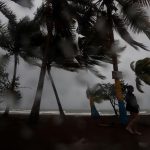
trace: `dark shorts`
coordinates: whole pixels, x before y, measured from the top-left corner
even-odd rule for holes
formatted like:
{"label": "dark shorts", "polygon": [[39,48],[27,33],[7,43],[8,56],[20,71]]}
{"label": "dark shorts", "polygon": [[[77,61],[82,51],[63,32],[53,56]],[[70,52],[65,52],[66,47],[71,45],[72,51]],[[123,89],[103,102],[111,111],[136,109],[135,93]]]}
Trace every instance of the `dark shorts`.
{"label": "dark shorts", "polygon": [[139,113],[139,106],[133,106],[127,105],[126,108],[126,110],[130,112],[131,113]]}

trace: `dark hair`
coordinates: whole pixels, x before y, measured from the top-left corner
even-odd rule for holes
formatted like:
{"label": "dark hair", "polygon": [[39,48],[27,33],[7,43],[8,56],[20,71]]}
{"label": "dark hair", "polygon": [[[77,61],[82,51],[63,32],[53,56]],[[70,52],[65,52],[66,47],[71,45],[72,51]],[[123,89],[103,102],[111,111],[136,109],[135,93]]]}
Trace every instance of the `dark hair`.
{"label": "dark hair", "polygon": [[128,85],[130,86],[127,86],[127,90],[129,91],[134,90],[134,87],[132,85]]}

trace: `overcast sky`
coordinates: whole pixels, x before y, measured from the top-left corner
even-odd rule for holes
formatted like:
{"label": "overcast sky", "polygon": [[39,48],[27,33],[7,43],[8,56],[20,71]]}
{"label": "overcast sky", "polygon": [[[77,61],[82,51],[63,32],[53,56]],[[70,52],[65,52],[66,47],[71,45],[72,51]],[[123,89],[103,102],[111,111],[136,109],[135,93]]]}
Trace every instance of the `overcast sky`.
{"label": "overcast sky", "polygon": [[[101,80],[95,77],[90,73],[86,71],[80,71],[76,73],[71,73],[61,69],[53,68],[52,73],[62,104],[64,109],[85,109],[89,110],[89,104],[85,92],[88,84],[92,86],[93,85],[100,82],[100,83],[115,82],[111,78],[112,65],[108,65],[104,68],[99,68],[99,71],[103,73],[107,78],[106,80]],[[18,71],[18,75],[20,75],[20,79],[21,87],[29,87],[27,88],[22,88],[22,94],[23,98],[21,104],[12,108],[30,109],[33,103],[34,98],[38,81],[40,68],[34,66],[30,66],[22,60],[20,58],[20,62]],[[130,68],[130,63],[139,59],[142,59],[146,57],[150,57],[150,53],[142,50],[137,51],[131,47],[127,46],[126,50],[122,54],[120,59],[121,63],[119,65],[119,70],[123,72],[125,82],[130,84],[135,85],[135,77],[134,73]],[[57,109],[57,105],[50,82],[46,74],[44,90],[42,98],[41,109],[45,109],[49,110],[53,109]],[[41,0],[34,0],[35,7],[31,10],[23,8],[13,3],[8,0],[2,0],[8,2],[8,6],[17,12],[18,19],[19,19],[27,15],[32,18],[36,8],[40,6]],[[150,109],[150,87],[144,84],[143,89],[146,92],[143,94],[139,93],[135,88],[135,92],[138,101],[142,110]],[[138,35],[133,35],[134,39],[146,44],[150,50],[150,42],[146,36],[142,34]],[[108,110],[112,110],[109,102],[104,102],[101,104],[96,105],[99,110],[105,109]],[[120,39],[120,37],[116,34],[114,38],[119,39],[122,45],[127,45],[124,41]],[[12,76],[13,70],[13,63],[10,64],[8,69]],[[1,13],[0,16],[4,22],[7,22],[6,18],[4,18]],[[0,108],[6,104],[1,104]],[[150,11],[147,12],[150,14]]]}

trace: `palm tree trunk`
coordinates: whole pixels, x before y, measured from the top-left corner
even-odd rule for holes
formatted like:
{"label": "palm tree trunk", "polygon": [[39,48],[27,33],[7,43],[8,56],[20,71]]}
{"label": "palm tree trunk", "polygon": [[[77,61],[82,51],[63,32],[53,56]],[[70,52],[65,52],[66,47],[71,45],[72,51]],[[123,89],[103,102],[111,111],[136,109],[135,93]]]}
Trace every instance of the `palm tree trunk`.
{"label": "palm tree trunk", "polygon": [[[126,110],[124,105],[123,96],[122,92],[120,79],[117,77],[114,78],[115,82],[115,89],[116,97],[118,101],[119,106],[120,122],[122,124],[127,124],[127,119],[128,121],[127,117]],[[109,27],[109,43],[108,43],[110,50],[111,48],[111,47],[114,42],[113,24],[112,17],[112,12],[110,7],[109,6],[108,4],[107,8],[107,12]],[[114,53],[112,55],[113,71],[116,73],[118,73],[118,64],[117,55],[118,54]]]}
{"label": "palm tree trunk", "polygon": [[64,118],[65,115],[60,101],[56,87],[51,74],[50,69],[48,72],[49,78],[51,82],[54,92],[58,106],[60,114],[60,116]]}
{"label": "palm tree trunk", "polygon": [[46,72],[48,56],[48,52],[51,44],[52,42],[52,36],[53,38],[52,32],[53,26],[52,13],[52,9],[50,5],[49,6],[50,1],[46,0],[46,6],[47,4],[46,11],[47,9],[46,20],[46,24],[48,32],[48,34],[44,45],[43,46],[43,51],[44,49],[43,56],[42,65],[39,79],[38,84],[38,85],[35,98],[34,100],[34,104],[33,104],[29,118],[29,123],[37,123],[37,122],[39,118],[40,105],[41,101],[42,95],[44,84],[44,80]]}
{"label": "palm tree trunk", "polygon": [[16,79],[17,67],[18,59],[18,55],[16,53],[14,56],[14,70],[12,82],[11,87],[12,90],[14,90],[15,86]]}
{"label": "palm tree trunk", "polygon": [[35,98],[34,101],[31,111],[29,118],[30,123],[36,123],[38,121],[39,117],[40,106],[42,95],[44,83],[44,81],[46,70],[46,64],[44,60],[43,60],[41,69],[39,78],[38,85]]}
{"label": "palm tree trunk", "polygon": [[[16,78],[17,70],[18,56],[16,53],[14,56],[14,68],[13,77],[11,85],[11,90],[14,90],[15,86]],[[8,116],[9,114],[9,109],[10,111],[9,106],[8,104],[7,104],[4,114],[4,116]]]}

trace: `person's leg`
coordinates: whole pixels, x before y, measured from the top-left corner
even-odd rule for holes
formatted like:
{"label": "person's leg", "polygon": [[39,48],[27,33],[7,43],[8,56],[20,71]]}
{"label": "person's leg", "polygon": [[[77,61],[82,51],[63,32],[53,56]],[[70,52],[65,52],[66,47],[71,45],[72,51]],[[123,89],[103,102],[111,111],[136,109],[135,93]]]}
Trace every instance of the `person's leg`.
{"label": "person's leg", "polygon": [[138,130],[138,126],[139,114],[138,113],[134,113],[133,115],[134,117],[132,123],[132,128],[134,132],[135,133],[139,135],[141,135],[141,134]]}
{"label": "person's leg", "polygon": [[126,128],[126,130],[127,130],[132,134],[134,134],[134,132],[132,128],[134,122],[133,121],[134,117],[134,113],[130,112],[130,119],[128,124]]}

